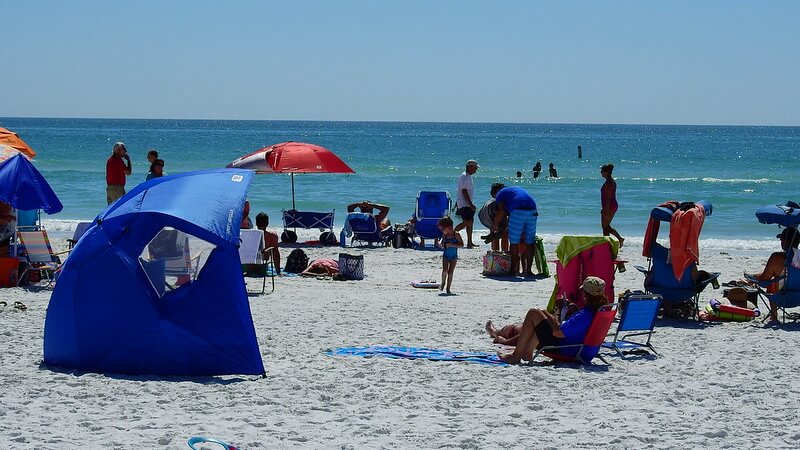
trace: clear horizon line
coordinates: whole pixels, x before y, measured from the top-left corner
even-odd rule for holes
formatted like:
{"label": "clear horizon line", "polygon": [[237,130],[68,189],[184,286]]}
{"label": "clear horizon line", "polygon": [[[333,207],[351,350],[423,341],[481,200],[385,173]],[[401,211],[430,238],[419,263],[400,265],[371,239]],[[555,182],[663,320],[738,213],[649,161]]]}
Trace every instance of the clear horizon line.
{"label": "clear horizon line", "polygon": [[230,118],[175,118],[153,117],[146,118],[142,117],[69,117],[47,116],[0,116],[0,119],[56,119],[79,120],[139,120],[143,121],[150,120],[206,121],[253,122],[321,122],[344,123],[409,123],[432,124],[497,124],[520,125],[598,125],[621,126],[675,126],[698,127],[767,127],[796,128],[800,125],[750,124],[712,124],[690,123],[679,124],[673,123],[644,123],[594,122],[517,122],[495,121],[455,121],[399,120],[354,120],[338,119],[334,120],[306,119],[252,119]]}

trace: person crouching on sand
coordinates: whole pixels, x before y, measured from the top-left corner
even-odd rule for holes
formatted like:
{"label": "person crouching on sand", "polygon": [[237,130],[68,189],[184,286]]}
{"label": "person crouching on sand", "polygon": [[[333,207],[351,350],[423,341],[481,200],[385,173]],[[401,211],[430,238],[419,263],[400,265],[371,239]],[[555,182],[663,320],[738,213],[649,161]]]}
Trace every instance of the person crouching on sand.
{"label": "person crouching on sand", "polygon": [[442,275],[440,291],[444,291],[446,286],[446,293],[451,295],[451,287],[454,271],[458,257],[458,248],[464,246],[460,233],[456,232],[453,227],[453,220],[449,217],[444,217],[438,221],[438,228],[442,231],[442,236],[439,245],[443,250],[442,263]]}
{"label": "person crouching on sand", "polygon": [[[516,337],[516,347],[513,352],[498,352],[499,358],[511,364],[519,363],[522,359],[528,361],[532,358],[534,349],[538,349],[548,346],[569,345],[580,344],[588,331],[598,309],[608,303],[605,291],[605,282],[597,277],[590,276],[584,280],[581,287],[586,292],[586,306],[559,325],[558,319],[545,310],[533,309],[529,310]],[[562,349],[562,354],[566,353],[574,357],[576,347],[566,349]],[[490,321],[487,325],[487,330],[493,338],[498,339],[490,330]]]}

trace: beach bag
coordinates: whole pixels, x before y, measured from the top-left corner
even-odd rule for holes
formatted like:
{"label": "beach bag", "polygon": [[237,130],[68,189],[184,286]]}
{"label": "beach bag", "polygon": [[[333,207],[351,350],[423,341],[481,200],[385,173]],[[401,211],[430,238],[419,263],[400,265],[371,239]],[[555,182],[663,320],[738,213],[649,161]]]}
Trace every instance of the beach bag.
{"label": "beach bag", "polygon": [[321,245],[330,246],[334,246],[340,244],[334,233],[330,231],[325,231],[320,234],[319,240]]}
{"label": "beach bag", "polygon": [[411,234],[407,227],[403,225],[395,225],[394,235],[392,241],[392,246],[397,249],[398,248],[412,248],[413,244],[411,238]]}
{"label": "beach bag", "polygon": [[297,235],[294,231],[290,230],[284,230],[281,235],[281,242],[288,243],[296,243],[297,241]]}
{"label": "beach bag", "polygon": [[285,264],[284,271],[291,273],[301,273],[307,268],[309,263],[309,259],[305,252],[301,249],[294,249],[289,255],[287,259]]}
{"label": "beach bag", "polygon": [[347,280],[362,280],[364,277],[364,255],[352,255],[344,253],[340,253],[338,262],[339,266],[339,278]]}
{"label": "beach bag", "polygon": [[483,275],[492,276],[503,276],[510,275],[511,269],[511,255],[507,253],[494,251],[488,251],[483,257]]}

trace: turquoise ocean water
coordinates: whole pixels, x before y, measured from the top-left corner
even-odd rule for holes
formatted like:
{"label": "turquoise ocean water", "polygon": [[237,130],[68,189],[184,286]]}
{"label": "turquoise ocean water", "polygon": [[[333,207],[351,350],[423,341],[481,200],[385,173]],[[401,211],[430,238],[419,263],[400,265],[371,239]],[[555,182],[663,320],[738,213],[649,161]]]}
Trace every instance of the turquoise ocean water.
{"label": "turquoise ocean water", "polygon": [[[800,200],[800,127],[758,127],[456,123],[164,120],[66,119],[0,118],[0,126],[15,130],[39,153],[34,163],[52,185],[65,205],[63,212],[46,218],[49,228],[67,230],[78,220],[93,218],[105,205],[105,162],[115,141],[125,141],[135,170],[128,183],[128,188],[144,179],[149,166],[145,158],[147,150],[155,147],[166,162],[165,172],[172,173],[222,167],[235,158],[268,145],[289,140],[311,142],[332,149],[357,172],[350,175],[299,175],[295,176],[298,210],[337,210],[337,225],[341,223],[347,203],[367,199],[391,205],[391,221],[405,221],[412,212],[418,190],[447,190],[455,196],[455,183],[467,159],[476,159],[482,165],[475,178],[477,200],[486,201],[490,184],[496,181],[524,186],[534,195],[540,209],[539,232],[554,239],[561,234],[599,233],[599,165],[614,163],[620,209],[613,223],[625,237],[642,237],[650,208],[666,200],[710,200],[714,206],[713,216],[706,220],[702,235],[713,248],[772,248],[777,227],[758,224],[753,212],[762,205]],[[289,175],[260,175],[251,184],[249,196],[254,211],[267,211],[278,226],[280,209],[292,207]],[[552,161],[558,169],[560,179],[532,178],[531,169],[537,160],[545,166]],[[583,159],[577,157],[577,145],[582,147]]]}

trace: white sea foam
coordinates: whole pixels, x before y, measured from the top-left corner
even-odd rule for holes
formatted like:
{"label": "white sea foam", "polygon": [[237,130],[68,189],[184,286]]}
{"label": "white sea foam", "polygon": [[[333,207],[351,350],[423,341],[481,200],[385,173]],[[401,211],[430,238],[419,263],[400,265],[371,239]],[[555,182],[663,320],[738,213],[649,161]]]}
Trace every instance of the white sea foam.
{"label": "white sea foam", "polygon": [[694,182],[717,183],[729,183],[733,184],[740,183],[751,183],[755,184],[776,183],[783,183],[783,181],[779,180],[764,178],[753,179],[735,178],[693,177],[633,177],[629,178],[619,178],[617,179],[636,181],[659,182]]}

